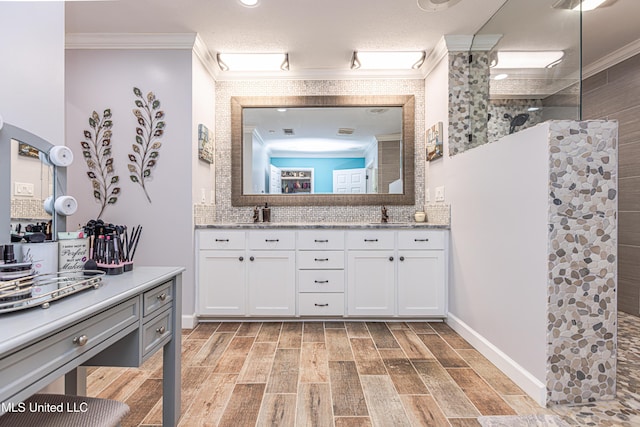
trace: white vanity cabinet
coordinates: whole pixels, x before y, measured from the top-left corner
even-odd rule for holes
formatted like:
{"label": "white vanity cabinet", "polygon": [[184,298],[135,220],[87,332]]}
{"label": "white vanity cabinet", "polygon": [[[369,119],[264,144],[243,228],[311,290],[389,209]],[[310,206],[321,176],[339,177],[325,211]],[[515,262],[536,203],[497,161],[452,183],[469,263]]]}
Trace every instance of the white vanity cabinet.
{"label": "white vanity cabinet", "polygon": [[303,316],[342,316],[346,313],[344,309],[345,303],[344,293],[345,275],[344,232],[331,230],[300,230],[298,234],[297,266],[298,288],[298,315]]}
{"label": "white vanity cabinet", "polygon": [[197,308],[199,316],[314,317],[388,318],[395,317],[445,317],[447,312],[447,296],[448,230],[423,227],[364,226],[349,228],[317,227],[283,228],[267,226],[205,229],[198,232],[198,261]]}
{"label": "white vanity cabinet", "polygon": [[295,316],[295,231],[289,230],[256,230],[249,233],[248,244],[247,282],[248,292],[249,314],[257,316]]}
{"label": "white vanity cabinet", "polygon": [[246,305],[246,262],[245,231],[209,230],[203,230],[198,233],[198,313],[205,315],[243,315],[247,314]]}
{"label": "white vanity cabinet", "polygon": [[446,316],[446,295],[445,245],[444,232],[428,230],[421,231],[415,230],[408,231],[398,231],[397,274],[398,316]]}
{"label": "white vanity cabinet", "polygon": [[351,316],[391,316],[395,314],[395,284],[396,269],[394,239],[395,231],[374,229],[374,230],[347,231],[347,260],[348,279],[347,314]]}

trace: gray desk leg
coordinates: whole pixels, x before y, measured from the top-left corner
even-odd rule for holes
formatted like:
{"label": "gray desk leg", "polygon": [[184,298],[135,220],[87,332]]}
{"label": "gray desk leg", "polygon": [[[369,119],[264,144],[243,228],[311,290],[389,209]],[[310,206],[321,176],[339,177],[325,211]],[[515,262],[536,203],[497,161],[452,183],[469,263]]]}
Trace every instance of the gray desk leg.
{"label": "gray desk leg", "polygon": [[65,375],[65,394],[71,395],[86,396],[86,380],[87,374],[86,367],[80,366],[71,371]]}
{"label": "gray desk leg", "polygon": [[182,288],[181,284],[182,276],[178,275],[175,279],[175,287],[173,313],[173,336],[170,342],[163,347],[163,427],[176,426],[181,414],[181,304]]}

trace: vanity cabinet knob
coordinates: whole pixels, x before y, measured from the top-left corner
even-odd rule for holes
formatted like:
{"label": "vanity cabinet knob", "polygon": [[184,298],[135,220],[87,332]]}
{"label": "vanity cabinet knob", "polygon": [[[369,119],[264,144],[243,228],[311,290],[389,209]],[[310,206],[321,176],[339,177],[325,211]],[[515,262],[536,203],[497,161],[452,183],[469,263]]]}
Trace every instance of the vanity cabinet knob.
{"label": "vanity cabinet knob", "polygon": [[250,259],[250,261],[254,261],[256,259],[252,256],[248,259]]}
{"label": "vanity cabinet knob", "polygon": [[85,335],[81,335],[81,336],[73,338],[73,343],[81,347],[87,344],[88,340],[88,337]]}
{"label": "vanity cabinet knob", "polygon": [[323,304],[319,304],[315,303],[314,306],[319,307],[327,307],[330,305],[327,303]]}
{"label": "vanity cabinet knob", "polygon": [[405,259],[405,257],[404,256],[400,256],[399,259],[400,261],[404,261]]}
{"label": "vanity cabinet knob", "polygon": [[242,256],[241,257],[240,255],[239,260],[241,263],[244,259],[244,257]]}
{"label": "vanity cabinet knob", "polygon": [[156,332],[161,335],[165,333],[166,331],[166,330],[165,326],[162,326],[158,328],[157,327]]}
{"label": "vanity cabinet knob", "polygon": [[157,297],[157,299],[161,301],[165,301],[167,298],[167,294],[164,292],[160,294]]}
{"label": "vanity cabinet knob", "polygon": [[389,258],[389,261],[393,261],[394,259],[393,255],[392,257],[391,255]]}

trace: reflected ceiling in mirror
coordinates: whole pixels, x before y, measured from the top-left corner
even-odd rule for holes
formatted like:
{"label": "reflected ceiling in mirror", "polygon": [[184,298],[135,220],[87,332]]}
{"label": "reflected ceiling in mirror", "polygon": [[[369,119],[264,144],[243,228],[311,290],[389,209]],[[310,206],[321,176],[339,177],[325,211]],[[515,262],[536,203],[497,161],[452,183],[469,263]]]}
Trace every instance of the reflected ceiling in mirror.
{"label": "reflected ceiling in mirror", "polygon": [[413,178],[414,134],[414,96],[307,96],[303,97],[232,97],[232,203],[236,206],[270,203],[274,205],[318,205],[413,204],[414,198]]}

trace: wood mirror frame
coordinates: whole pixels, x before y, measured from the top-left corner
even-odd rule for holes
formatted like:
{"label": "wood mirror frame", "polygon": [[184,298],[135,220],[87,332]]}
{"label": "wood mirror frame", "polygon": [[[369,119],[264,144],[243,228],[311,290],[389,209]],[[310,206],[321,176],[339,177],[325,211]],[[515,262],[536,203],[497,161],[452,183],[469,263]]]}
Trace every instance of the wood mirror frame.
{"label": "wood mirror frame", "polygon": [[[319,206],[370,205],[415,205],[414,175],[415,124],[415,99],[413,95],[368,95],[366,96],[290,96],[268,97],[231,97],[231,151],[232,171],[231,198],[232,206],[251,206],[262,205],[266,202],[274,206]],[[403,194],[321,194],[299,195],[261,194],[243,195],[243,108],[274,108],[276,107],[288,108],[303,107],[402,107],[402,164]]]}

